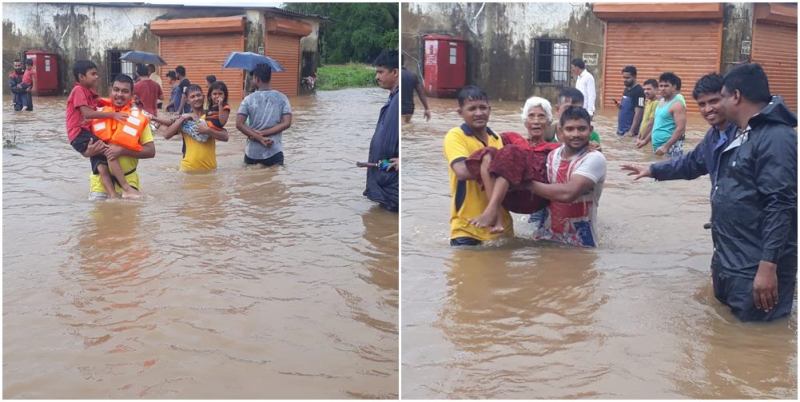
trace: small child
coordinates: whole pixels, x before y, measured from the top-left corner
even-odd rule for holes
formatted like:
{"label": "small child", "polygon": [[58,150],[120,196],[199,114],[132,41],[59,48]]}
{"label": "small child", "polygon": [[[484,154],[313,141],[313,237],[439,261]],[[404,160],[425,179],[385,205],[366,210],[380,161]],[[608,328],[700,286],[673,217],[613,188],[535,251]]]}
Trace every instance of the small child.
{"label": "small child", "polygon": [[[129,114],[124,112],[102,112],[95,110],[99,105],[99,97],[95,90],[99,78],[96,65],[92,62],[87,60],[78,60],[73,67],[73,72],[76,82],[67,100],[66,119],[66,125],[68,138],[74,149],[86,157],[86,153],[89,146],[98,141],[103,141],[91,132],[91,119],[114,119],[122,122],[129,118]],[[93,173],[99,174],[103,186],[111,198],[117,196],[112,175],[123,191],[122,198],[139,198],[141,194],[127,183],[118,160],[108,160],[104,154],[89,156]],[[103,150],[107,149],[107,145],[103,143]]]}
{"label": "small child", "polygon": [[217,128],[223,128],[227,122],[229,117],[231,108],[228,103],[228,90],[226,84],[222,81],[214,81],[209,87],[207,97],[208,106],[206,114],[206,121],[212,124]]}

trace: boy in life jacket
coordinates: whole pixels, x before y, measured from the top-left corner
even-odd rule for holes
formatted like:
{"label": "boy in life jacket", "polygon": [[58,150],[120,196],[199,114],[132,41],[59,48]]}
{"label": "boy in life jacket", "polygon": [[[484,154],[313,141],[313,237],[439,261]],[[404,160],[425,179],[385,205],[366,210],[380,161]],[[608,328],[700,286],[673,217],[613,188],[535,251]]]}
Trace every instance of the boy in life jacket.
{"label": "boy in life jacket", "polygon": [[[105,122],[106,126],[112,125],[119,127],[123,134],[132,137],[129,133],[131,129],[122,129],[131,125],[127,122],[131,117],[129,110],[117,110],[108,106],[108,101],[101,101],[95,90],[99,77],[96,64],[87,60],[78,60],[73,67],[73,72],[76,82],[67,100],[66,119],[67,135],[72,147],[84,156],[90,158],[92,172],[99,175],[106,192],[112,197],[116,196],[114,181],[121,185],[123,198],[140,198],[139,192],[128,184],[118,161],[113,157],[111,161],[105,156],[109,150],[108,145],[95,132],[112,137],[115,133],[108,129],[97,129],[93,127],[97,121]],[[112,98],[116,91],[126,90],[131,91],[133,86],[130,77],[119,75],[112,84]],[[96,110],[101,106],[106,106],[101,110]],[[143,121],[134,117],[134,121]],[[138,146],[138,135],[135,140]]]}

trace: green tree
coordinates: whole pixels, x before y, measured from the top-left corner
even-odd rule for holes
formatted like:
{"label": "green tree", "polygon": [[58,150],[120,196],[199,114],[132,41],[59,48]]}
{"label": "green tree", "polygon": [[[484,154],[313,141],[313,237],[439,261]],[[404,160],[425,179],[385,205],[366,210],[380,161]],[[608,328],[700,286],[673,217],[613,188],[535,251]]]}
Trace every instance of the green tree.
{"label": "green tree", "polygon": [[289,3],[284,5],[285,9],[300,13],[317,15],[329,18],[327,21],[323,21],[320,27],[320,55],[323,63],[338,64],[352,62],[371,63],[383,49],[398,49],[398,7],[396,3]]}

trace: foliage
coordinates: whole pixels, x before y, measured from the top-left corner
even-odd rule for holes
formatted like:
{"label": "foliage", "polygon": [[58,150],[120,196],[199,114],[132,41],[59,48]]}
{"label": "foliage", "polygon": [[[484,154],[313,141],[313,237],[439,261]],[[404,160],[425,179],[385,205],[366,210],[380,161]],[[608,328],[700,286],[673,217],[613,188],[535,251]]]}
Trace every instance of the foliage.
{"label": "foliage", "polygon": [[371,63],[383,49],[398,49],[398,8],[397,3],[286,3],[284,8],[291,11],[307,14],[320,15],[330,19],[321,23],[319,36],[321,57],[322,63],[340,64],[352,62]]}
{"label": "foliage", "polygon": [[352,87],[371,87],[376,86],[374,79],[375,77],[375,68],[369,65],[352,63],[340,65],[326,65],[319,68],[317,72],[318,73],[316,85],[317,89],[322,90],[328,90]]}

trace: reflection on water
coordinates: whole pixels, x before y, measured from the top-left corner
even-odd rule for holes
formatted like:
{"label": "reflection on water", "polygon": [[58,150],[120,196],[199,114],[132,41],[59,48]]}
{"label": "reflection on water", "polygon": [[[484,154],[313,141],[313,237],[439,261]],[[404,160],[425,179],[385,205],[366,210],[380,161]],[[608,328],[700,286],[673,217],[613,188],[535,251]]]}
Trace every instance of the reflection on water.
{"label": "reflection on water", "polygon": [[[529,240],[532,229],[522,216],[515,216],[516,239],[472,250],[449,248],[447,165],[441,153],[443,136],[448,129],[460,123],[453,100],[432,99],[433,119],[428,123],[418,119],[403,126],[403,208],[402,395],[409,398],[797,398],[797,317],[763,325],[739,323],[713,296],[709,267],[712,246],[709,232],[701,227],[709,219],[708,179],[657,183],[647,180],[634,183],[618,167],[625,162],[649,163],[657,159],[650,151],[634,149],[629,139],[616,139],[613,116],[597,116],[594,123],[603,140],[603,148],[609,162],[606,183],[598,211],[600,248],[587,250],[540,244]],[[490,125],[496,131],[522,131],[518,103],[494,102]],[[689,120],[689,150],[698,142],[706,128],[700,119]]]}
{"label": "reflection on water", "polygon": [[397,397],[398,215],[383,211],[361,195],[365,182],[364,171],[351,166],[364,158],[386,92],[377,88],[318,93],[314,96],[293,98],[294,124],[286,135],[287,165],[282,168],[243,167],[244,136],[228,125],[233,140],[217,145],[218,171],[204,174],[179,173],[181,141],[156,139],[157,157],[139,163],[145,201],[88,202],[88,163],[67,145],[64,130],[64,98],[39,98],[34,113],[12,113],[4,102],[4,140],[13,138],[16,146],[3,148],[4,397],[14,398],[388,398]]}

